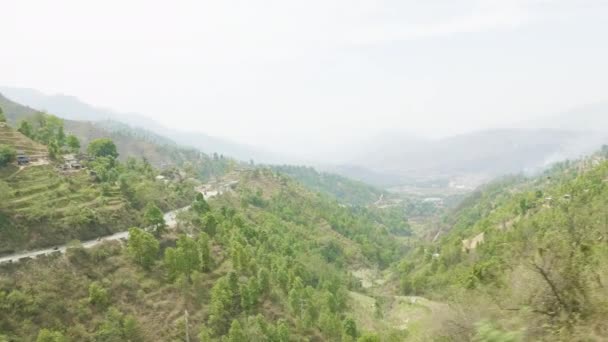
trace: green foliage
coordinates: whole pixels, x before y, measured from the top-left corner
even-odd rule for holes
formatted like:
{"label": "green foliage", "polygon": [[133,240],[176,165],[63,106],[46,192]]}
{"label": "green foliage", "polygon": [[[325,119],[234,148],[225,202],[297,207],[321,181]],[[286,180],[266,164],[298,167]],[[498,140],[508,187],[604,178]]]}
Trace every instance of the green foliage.
{"label": "green foliage", "polygon": [[0,109],[0,122],[5,123],[7,121],[6,118],[6,117],[1,107]]}
{"label": "green foliage", "polygon": [[357,342],[381,342],[381,340],[379,336],[375,334],[370,333],[366,333],[357,339]]}
{"label": "green foliage", "polygon": [[159,250],[159,243],[154,236],[138,228],[134,227],[129,229],[129,237],[127,247],[128,252],[135,262],[146,269],[150,269],[157,257]]}
{"label": "green foliage", "polygon": [[68,340],[62,333],[58,331],[54,331],[46,329],[42,329],[38,334],[36,341],[37,342],[67,342]]}
{"label": "green foliage", "polygon": [[209,205],[204,198],[203,194],[198,193],[196,197],[194,202],[192,204],[192,210],[197,213],[197,214],[202,215],[208,212],[210,209]]}
{"label": "green foliage", "polygon": [[23,120],[25,121],[21,121],[19,125],[18,131],[24,135],[30,138],[32,138],[34,137],[34,133],[33,128],[30,122]]}
{"label": "green foliage", "polygon": [[[118,243],[106,242],[98,248],[112,248],[115,253],[84,249],[71,249],[67,262],[62,259],[37,260],[27,265],[43,267],[44,272],[23,272],[13,279],[0,276],[3,289],[9,289],[10,307],[0,318],[0,326],[10,326],[16,337],[31,336],[30,325],[17,324],[27,316],[35,330],[52,325],[55,316],[80,328],[69,328],[65,335],[76,340],[127,341],[128,330],[136,337],[141,330],[161,340],[183,339],[183,327],[175,325],[175,320],[154,319],[151,312],[158,317],[173,317],[183,303],[188,304],[190,327],[201,327],[200,340],[240,340],[242,335],[251,340],[285,342],[304,339],[312,334],[323,340],[340,341],[356,341],[358,334],[354,320],[344,318],[350,311],[348,291],[354,285],[347,271],[362,264],[380,267],[399,259],[403,254],[391,231],[391,225],[398,224],[396,219],[385,217],[383,212],[342,206],[334,200],[310,192],[289,179],[261,170],[255,175],[246,172],[231,195],[215,197],[205,210],[183,212],[186,219],[176,227],[176,234],[167,234],[159,241],[142,229],[131,228],[125,254]],[[116,161],[106,169],[118,173],[119,184],[102,180],[109,193],[128,194],[131,203],[154,203],[141,200],[140,188],[167,189],[180,184],[156,182],[143,161],[130,160],[124,163]],[[264,206],[243,205],[240,196],[245,188],[263,200]],[[153,267],[156,256],[164,249],[163,268]],[[45,297],[59,285],[67,288],[56,295],[62,299]],[[144,329],[122,313],[149,318],[140,322]],[[151,194],[160,201],[172,192],[157,191]],[[183,204],[191,203],[194,192],[183,192],[190,195]],[[183,233],[191,234],[200,229],[199,236],[191,237]],[[99,157],[94,162],[102,163],[106,158]],[[142,272],[139,267],[148,267],[150,271]],[[38,309],[38,303],[45,306],[45,310]],[[277,316],[285,319],[274,323]],[[141,227],[155,223],[150,221]]]}
{"label": "green foliage", "polygon": [[87,148],[87,153],[93,157],[108,157],[117,158],[118,156],[117,148],[115,144],[111,139],[107,138],[100,138],[94,140],[90,142]]}
{"label": "green foliage", "polygon": [[145,225],[151,228],[155,236],[159,237],[166,232],[166,225],[162,211],[155,204],[149,203],[145,210],[144,217],[144,221]]}
{"label": "green foliage", "polygon": [[210,252],[209,239],[205,233],[201,233],[197,241],[183,234],[179,237],[176,248],[169,248],[165,249],[164,262],[165,267],[168,271],[170,279],[175,280],[184,275],[189,280],[194,272],[207,271],[211,269],[213,262]]}
{"label": "green foliage", "polygon": [[71,134],[66,137],[66,145],[70,148],[72,152],[77,152],[79,151],[81,146],[80,143],[79,139],[74,135]]}
{"label": "green foliage", "polygon": [[281,166],[274,166],[271,168],[275,171],[293,178],[314,191],[318,191],[331,196],[344,203],[355,205],[367,205],[377,200],[385,192],[361,182],[355,181],[345,177],[330,173],[321,173],[310,167],[283,165]]}
{"label": "green foliage", "polygon": [[506,332],[496,328],[494,326],[491,322],[487,321],[483,321],[476,324],[476,333],[474,337],[473,336],[473,341],[478,342],[513,342],[522,341],[522,337],[520,333],[516,332]]}
{"label": "green foliage", "polygon": [[0,167],[6,166],[6,165],[15,160],[16,154],[16,153],[15,149],[10,146],[2,144],[0,144]]}
{"label": "green foliage", "polygon": [[212,341],[209,329],[203,324],[200,328],[200,333],[199,331],[198,337],[200,342],[210,342]]}
{"label": "green foliage", "polygon": [[97,282],[94,282],[89,285],[89,290],[88,288],[89,295],[88,299],[90,303],[96,306],[100,307],[104,307],[108,305],[110,300],[109,295],[106,289]]}
{"label": "green foliage", "polygon": [[139,324],[135,318],[129,315],[125,315],[116,309],[117,308],[110,307],[107,312],[104,320],[95,333],[95,341],[103,342],[126,341],[130,341],[134,342],[143,340],[139,326]]}
{"label": "green foliage", "polygon": [[354,341],[356,340],[358,336],[358,332],[357,328],[356,323],[352,318],[346,318],[343,323],[343,340],[350,340]]}
{"label": "green foliage", "polygon": [[229,330],[227,342],[239,342],[246,341],[247,339],[238,320],[233,320]]}

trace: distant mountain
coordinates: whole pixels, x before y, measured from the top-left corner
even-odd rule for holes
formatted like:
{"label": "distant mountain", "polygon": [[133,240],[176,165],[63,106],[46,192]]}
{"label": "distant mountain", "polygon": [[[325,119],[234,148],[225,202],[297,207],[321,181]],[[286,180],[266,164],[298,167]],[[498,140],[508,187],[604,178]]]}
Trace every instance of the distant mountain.
{"label": "distant mountain", "polygon": [[252,159],[260,162],[273,163],[285,161],[284,157],[265,151],[198,132],[187,132],[171,129],[142,115],[134,113],[121,113],[106,108],[98,107],[88,104],[73,96],[63,95],[47,95],[37,90],[25,88],[0,87],[0,93],[12,100],[38,110],[46,111],[65,119],[72,120],[97,122],[110,120],[122,123],[136,128],[145,129],[162,136],[166,137],[179,144],[196,148],[210,154],[215,153],[226,155],[238,159],[247,161]]}
{"label": "distant mountain", "polygon": [[[180,147],[177,143],[167,138],[144,129],[137,128],[115,121],[108,120],[100,121],[83,121],[64,119],[64,126],[67,133],[74,134],[80,139],[82,150],[86,150],[87,145],[91,140],[104,137],[109,137],[116,143],[119,154],[119,159],[125,160],[129,157],[144,157],[152,164],[157,167],[180,165],[186,161],[191,162],[195,160],[206,163],[212,168],[214,163],[211,158],[201,153],[197,149]],[[37,110],[17,103],[8,99],[0,93],[0,107],[6,115],[10,124],[16,127],[19,121],[30,118],[36,114]]]}
{"label": "distant mountain", "polygon": [[[444,185],[457,179],[461,181],[469,178],[472,187],[491,178],[509,173],[526,172],[533,172],[559,160],[575,158],[598,149],[601,145],[608,142],[608,134],[600,131],[587,131],[580,125],[581,130],[574,129],[562,130],[550,128],[538,129],[527,128],[499,129],[480,131],[434,140],[429,140],[393,137],[386,139],[380,137],[378,142],[368,147],[368,154],[363,153],[336,172],[373,184],[379,184],[377,175],[384,175],[391,185],[432,183],[440,180]],[[360,170],[366,170],[367,175],[363,174]]]}
{"label": "distant mountain", "polygon": [[604,132],[608,132],[608,103],[601,102],[578,107],[556,114],[550,115],[537,119],[524,122],[520,124],[522,127],[531,128],[540,128],[540,127],[557,129],[562,128],[566,128],[570,130]]}

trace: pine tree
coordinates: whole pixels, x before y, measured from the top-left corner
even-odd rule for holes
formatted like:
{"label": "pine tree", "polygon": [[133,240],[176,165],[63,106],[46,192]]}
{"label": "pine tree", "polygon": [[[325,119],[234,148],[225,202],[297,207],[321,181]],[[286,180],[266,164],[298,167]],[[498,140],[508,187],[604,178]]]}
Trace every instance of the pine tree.
{"label": "pine tree", "polygon": [[238,320],[233,320],[229,331],[228,337],[228,341],[231,342],[243,342],[247,340],[245,336],[241,326]]}
{"label": "pine tree", "polygon": [[146,269],[150,269],[157,257],[159,250],[159,242],[155,239],[153,235],[135,227],[129,229],[129,237],[127,245],[127,249],[128,253],[135,262]]}

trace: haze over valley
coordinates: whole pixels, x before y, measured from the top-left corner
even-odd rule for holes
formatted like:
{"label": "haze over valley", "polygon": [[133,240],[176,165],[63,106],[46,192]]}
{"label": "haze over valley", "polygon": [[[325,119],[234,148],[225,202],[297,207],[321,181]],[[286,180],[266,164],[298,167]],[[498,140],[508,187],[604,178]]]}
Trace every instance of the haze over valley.
{"label": "haze over valley", "polygon": [[223,342],[580,341],[608,340],[608,86],[608,3],[598,0],[345,1],[130,1],[22,0],[2,4],[0,68],[0,342]]}

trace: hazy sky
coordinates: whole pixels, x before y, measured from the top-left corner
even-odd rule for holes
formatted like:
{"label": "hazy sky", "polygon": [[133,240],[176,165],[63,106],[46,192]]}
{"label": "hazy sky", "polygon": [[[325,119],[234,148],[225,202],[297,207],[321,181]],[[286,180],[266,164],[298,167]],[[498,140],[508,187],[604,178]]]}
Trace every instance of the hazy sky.
{"label": "hazy sky", "polygon": [[608,1],[600,0],[525,0],[361,1],[354,0],[258,1],[164,1],[0,0],[2,15],[0,22],[0,85],[28,87],[48,92],[74,95],[91,104],[141,113],[173,127],[200,131],[282,151],[307,147],[314,151],[388,131],[437,136],[513,122],[608,99]]}

